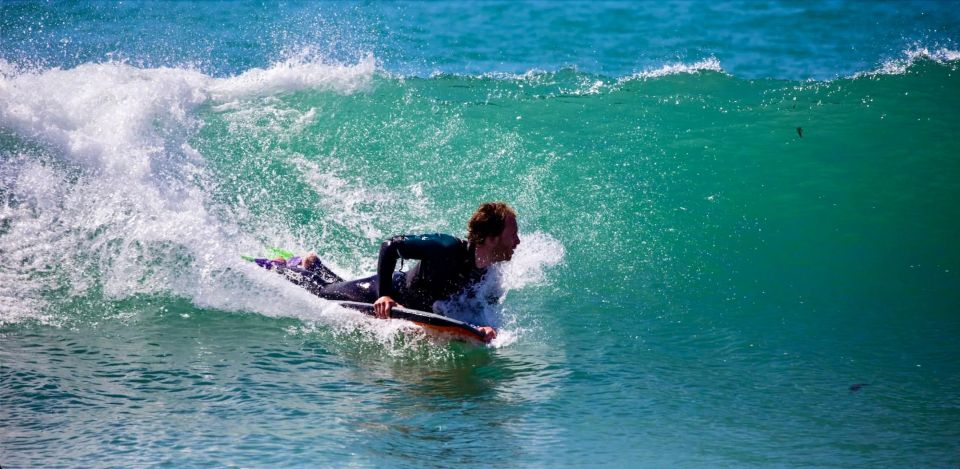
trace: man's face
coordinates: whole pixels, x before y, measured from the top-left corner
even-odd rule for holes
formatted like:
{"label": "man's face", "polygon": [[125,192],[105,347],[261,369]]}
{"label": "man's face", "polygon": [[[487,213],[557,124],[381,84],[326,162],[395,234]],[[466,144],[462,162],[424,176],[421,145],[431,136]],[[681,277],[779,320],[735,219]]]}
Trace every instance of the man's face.
{"label": "man's face", "polygon": [[490,238],[490,241],[494,243],[494,261],[497,262],[511,260],[514,252],[520,241],[518,234],[518,228],[516,218],[510,215],[505,221],[504,229],[499,236]]}

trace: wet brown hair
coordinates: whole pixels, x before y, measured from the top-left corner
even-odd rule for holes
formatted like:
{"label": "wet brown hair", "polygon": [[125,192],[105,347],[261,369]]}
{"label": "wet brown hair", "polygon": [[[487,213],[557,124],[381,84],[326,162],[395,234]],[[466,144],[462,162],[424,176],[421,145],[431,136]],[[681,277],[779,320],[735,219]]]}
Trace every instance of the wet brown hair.
{"label": "wet brown hair", "polygon": [[504,228],[508,217],[516,217],[516,211],[504,202],[496,201],[498,202],[488,202],[482,203],[471,217],[468,223],[468,240],[474,245],[479,244],[487,238],[500,235]]}

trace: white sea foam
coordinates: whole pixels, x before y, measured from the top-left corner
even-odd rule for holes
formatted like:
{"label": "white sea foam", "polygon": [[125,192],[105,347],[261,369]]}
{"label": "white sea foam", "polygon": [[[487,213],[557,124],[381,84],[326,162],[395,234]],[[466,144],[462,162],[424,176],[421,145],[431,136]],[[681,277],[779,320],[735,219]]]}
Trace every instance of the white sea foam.
{"label": "white sea foam", "polygon": [[1,58],[0,59],[0,76],[6,77],[16,75],[18,72],[18,67],[13,63],[7,61]]}
{"label": "white sea foam", "polygon": [[873,70],[865,72],[858,72],[849,78],[857,78],[865,76],[890,75],[898,75],[906,73],[912,65],[920,61],[927,60],[935,62],[939,64],[948,64],[960,61],[960,51],[943,48],[930,49],[926,47],[917,46],[912,48],[904,50],[901,57],[887,60],[880,64],[880,66]]}
{"label": "white sea foam", "polygon": [[[276,314],[293,310],[323,318],[329,308],[284,283],[270,286],[271,278],[236,261],[238,249],[258,249],[253,234],[243,234],[233,222],[216,218],[209,195],[214,182],[208,176],[203,156],[188,144],[200,125],[194,116],[199,105],[215,105],[261,92],[274,93],[311,88],[349,94],[368,86],[375,70],[372,56],[354,65],[285,61],[265,70],[252,70],[236,77],[214,78],[193,70],[170,68],[143,69],[117,62],[81,65],[75,68],[22,71],[6,62],[0,64],[0,127],[32,149],[16,154],[1,154],[0,180],[4,188],[0,209],[0,252],[4,252],[6,266],[0,273],[0,323],[32,318],[55,324],[49,302],[86,294],[97,281],[108,299],[166,292],[191,299],[197,306]],[[286,298],[282,308],[264,297],[277,298]]]}
{"label": "white sea foam", "polygon": [[650,69],[638,72],[631,75],[620,80],[621,82],[629,80],[655,78],[671,75],[684,74],[692,74],[704,72],[712,72],[725,73],[718,59],[714,57],[710,57],[690,64],[680,62],[667,64],[655,69]]}
{"label": "white sea foam", "polygon": [[354,65],[333,64],[311,61],[301,55],[296,56],[275,64],[267,69],[253,69],[234,77],[216,80],[208,87],[212,97],[221,101],[232,99],[275,94],[279,92],[289,92],[307,89],[348,94],[368,89],[376,70],[376,60],[371,53]]}

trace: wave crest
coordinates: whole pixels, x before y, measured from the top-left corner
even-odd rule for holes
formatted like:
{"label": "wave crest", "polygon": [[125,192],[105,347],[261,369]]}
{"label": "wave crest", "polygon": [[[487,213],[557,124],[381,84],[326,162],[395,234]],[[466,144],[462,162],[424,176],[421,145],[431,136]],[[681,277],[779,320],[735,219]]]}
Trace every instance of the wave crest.
{"label": "wave crest", "polygon": [[868,77],[882,75],[900,75],[908,72],[910,68],[923,61],[930,61],[942,65],[950,65],[960,61],[960,51],[944,48],[931,49],[926,47],[917,46],[903,51],[901,57],[884,61],[880,66],[873,70],[854,74],[851,78]]}
{"label": "wave crest", "polygon": [[220,100],[298,91],[306,89],[351,94],[369,89],[377,67],[375,57],[370,53],[355,64],[330,64],[310,59],[305,53],[277,63],[266,69],[252,69],[234,77],[215,80],[209,88],[214,99]]}
{"label": "wave crest", "polygon": [[683,74],[694,74],[704,72],[709,72],[726,73],[723,69],[718,59],[714,57],[710,57],[690,64],[680,62],[667,64],[655,69],[650,69],[633,74],[620,80],[625,81],[640,79],[657,78],[665,76]]}

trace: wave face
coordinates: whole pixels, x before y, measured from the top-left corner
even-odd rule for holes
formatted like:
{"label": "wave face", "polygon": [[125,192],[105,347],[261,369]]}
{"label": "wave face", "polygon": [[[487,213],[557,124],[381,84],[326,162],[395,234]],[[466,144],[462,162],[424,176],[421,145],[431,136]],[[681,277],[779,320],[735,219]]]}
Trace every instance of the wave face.
{"label": "wave face", "polygon": [[[641,11],[617,3],[559,8],[491,2],[468,8],[445,4],[284,6],[279,15],[256,6],[198,5],[169,24],[159,3],[128,6],[3,4],[0,19],[0,390],[0,460],[15,466],[80,465],[128,466],[167,460],[176,465],[303,466],[437,461],[593,465],[946,465],[955,461],[960,368],[957,222],[960,88],[952,11],[921,2],[894,16],[890,5],[834,4],[820,6],[712,4],[701,11],[683,2]],[[497,269],[488,286],[506,291],[503,303],[489,312],[503,328],[493,348],[477,349],[424,336],[398,321],[375,321],[331,305],[239,259],[269,246],[316,252],[345,278],[373,273],[378,244],[393,234],[440,231],[463,236],[466,220],[481,200],[508,200],[520,214],[521,245],[513,261]],[[874,24],[901,32],[896,41],[865,44]],[[847,24],[857,8],[873,15],[871,25]],[[654,35],[664,27],[676,32],[676,44]],[[827,30],[828,45],[801,40]],[[741,56],[723,41],[752,44]],[[459,18],[458,28],[441,29],[440,18]],[[846,51],[825,60],[812,50]],[[157,34],[129,41],[139,27]],[[695,45],[692,31],[702,31],[707,45]],[[794,26],[783,38],[769,31]],[[531,39],[520,27],[544,32]]]}

